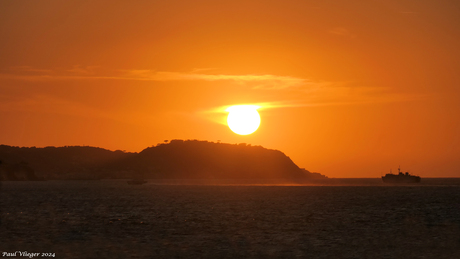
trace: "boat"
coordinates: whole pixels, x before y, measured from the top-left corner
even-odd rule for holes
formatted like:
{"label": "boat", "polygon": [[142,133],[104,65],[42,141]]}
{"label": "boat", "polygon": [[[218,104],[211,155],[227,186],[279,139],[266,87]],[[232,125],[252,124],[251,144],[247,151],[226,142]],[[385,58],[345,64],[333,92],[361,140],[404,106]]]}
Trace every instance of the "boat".
{"label": "boat", "polygon": [[383,182],[388,183],[418,183],[421,181],[421,177],[419,176],[411,175],[407,172],[403,173],[400,171],[400,167],[398,167],[398,174],[392,174],[390,169],[390,173],[383,176],[382,177]]}
{"label": "boat", "polygon": [[142,179],[134,179],[127,181],[128,184],[133,185],[141,185],[147,183],[147,181]]}

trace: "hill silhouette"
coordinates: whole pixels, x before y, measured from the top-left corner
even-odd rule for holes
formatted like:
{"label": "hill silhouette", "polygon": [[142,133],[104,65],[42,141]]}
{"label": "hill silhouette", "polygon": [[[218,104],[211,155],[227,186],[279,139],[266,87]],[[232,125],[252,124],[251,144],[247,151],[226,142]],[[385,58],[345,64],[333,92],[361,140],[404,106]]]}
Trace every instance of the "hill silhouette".
{"label": "hill silhouette", "polygon": [[[138,153],[131,153],[118,150],[112,151],[100,148],[84,146],[29,148],[0,145],[0,159],[3,163],[0,167],[0,180],[76,179],[116,179],[137,178],[160,179],[279,179],[298,181],[325,177],[316,173],[311,173],[304,169],[300,169],[290,158],[280,151],[268,149],[260,146],[253,146],[245,144],[230,144],[193,140],[172,140],[171,142],[149,147]],[[23,174],[20,179],[11,172],[11,168],[16,168],[19,163],[35,170],[33,176]],[[8,173],[6,168],[10,168]]]}
{"label": "hill silhouette", "polygon": [[[34,180],[24,176],[23,170],[18,165],[24,165],[34,170],[34,175],[39,178],[43,178],[47,180],[54,179],[100,179],[101,173],[104,169],[105,165],[112,162],[134,154],[121,151],[112,151],[100,148],[85,146],[46,147],[42,148],[30,147],[16,147],[4,145],[0,145],[0,158],[3,162],[0,166],[0,180],[17,180],[21,179]],[[22,175],[20,178],[11,175]]]}

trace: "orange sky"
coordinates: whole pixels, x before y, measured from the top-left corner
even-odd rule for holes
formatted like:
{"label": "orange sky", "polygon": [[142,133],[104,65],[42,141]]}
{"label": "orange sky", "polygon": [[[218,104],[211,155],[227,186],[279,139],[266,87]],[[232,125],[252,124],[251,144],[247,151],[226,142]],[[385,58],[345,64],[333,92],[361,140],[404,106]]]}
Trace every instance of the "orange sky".
{"label": "orange sky", "polygon": [[[158,1],[42,0],[38,1],[0,1],[0,144],[19,146],[46,146],[87,145],[138,152],[147,147],[170,139],[194,139],[232,143],[249,143],[283,151],[299,166],[332,177],[378,177],[401,165],[402,169],[424,177],[460,177],[460,1],[431,0],[290,1]],[[261,126],[256,133],[246,136],[236,135],[217,121],[225,119],[225,114],[214,112],[221,107],[235,104],[260,104]]]}

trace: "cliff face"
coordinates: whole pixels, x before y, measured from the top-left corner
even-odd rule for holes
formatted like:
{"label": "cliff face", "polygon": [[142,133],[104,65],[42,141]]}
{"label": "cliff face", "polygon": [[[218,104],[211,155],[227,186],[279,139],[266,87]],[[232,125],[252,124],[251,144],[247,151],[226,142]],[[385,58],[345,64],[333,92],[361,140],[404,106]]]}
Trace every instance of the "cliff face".
{"label": "cliff face", "polygon": [[[163,179],[296,179],[309,179],[313,177],[312,173],[298,168],[290,158],[280,151],[267,149],[260,146],[254,146],[243,144],[228,144],[191,140],[187,141],[179,140],[174,140],[170,142],[147,148],[139,153],[128,153],[121,151],[111,151],[99,148],[89,147],[69,147],[23,148],[0,145],[0,159],[9,164],[26,163],[29,167],[34,169],[37,176],[46,179],[99,179],[138,178],[136,177]],[[3,175],[0,179],[10,180],[3,169]],[[0,175],[2,171],[0,164]]]}

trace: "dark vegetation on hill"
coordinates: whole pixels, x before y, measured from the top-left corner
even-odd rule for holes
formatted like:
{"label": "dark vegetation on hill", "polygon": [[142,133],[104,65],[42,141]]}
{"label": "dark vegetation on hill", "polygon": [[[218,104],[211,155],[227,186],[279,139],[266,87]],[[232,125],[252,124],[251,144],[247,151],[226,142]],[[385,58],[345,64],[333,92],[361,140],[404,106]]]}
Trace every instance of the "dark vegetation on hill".
{"label": "dark vegetation on hill", "polygon": [[163,143],[145,149],[139,153],[132,153],[120,151],[111,151],[100,148],[84,146],[49,147],[41,148],[29,147],[16,147],[0,145],[0,158],[3,162],[0,166],[0,180],[31,180],[70,179],[74,180],[105,179],[141,178],[156,179],[272,179],[303,180],[325,178],[324,176],[301,169],[288,157],[280,151],[267,149],[260,146],[253,146],[245,144],[229,144],[192,140],[174,140],[168,143]]}

